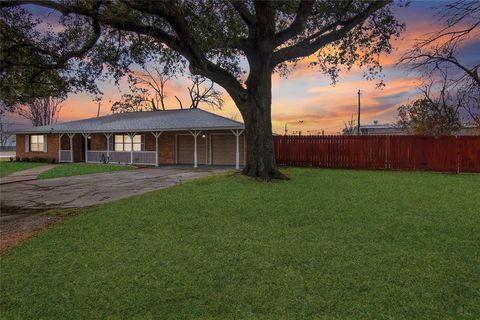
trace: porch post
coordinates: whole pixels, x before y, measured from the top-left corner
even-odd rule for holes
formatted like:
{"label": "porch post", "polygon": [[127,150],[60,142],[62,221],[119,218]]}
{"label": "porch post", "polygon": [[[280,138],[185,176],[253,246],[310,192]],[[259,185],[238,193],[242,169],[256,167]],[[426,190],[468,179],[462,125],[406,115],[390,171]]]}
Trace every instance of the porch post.
{"label": "porch post", "polygon": [[193,135],[194,139],[194,168],[197,168],[198,166],[197,149],[197,138],[201,131],[194,130],[192,131],[188,131]]}
{"label": "porch post", "polygon": [[236,139],[236,158],[235,169],[240,169],[239,162],[240,157],[239,146],[239,136],[242,134],[243,130],[231,130],[234,135],[235,135]]}
{"label": "porch post", "polygon": [[112,135],[112,133],[104,133],[105,136],[107,140],[107,157],[111,156],[110,155],[110,138]]}
{"label": "porch post", "polygon": [[152,132],[155,138],[155,149],[156,153],[155,162],[155,166],[158,167],[159,165],[159,161],[158,156],[159,158],[158,149],[158,139],[159,137],[162,133],[162,131],[158,132]]}
{"label": "porch post", "polygon": [[131,161],[130,159],[130,164],[133,164],[133,138],[135,137],[136,133],[134,132],[135,133],[130,133],[128,134],[130,138],[131,148],[130,155]]}
{"label": "porch post", "polygon": [[74,163],[73,162],[73,138],[75,135],[75,133],[69,133],[68,136],[69,136],[70,144],[70,162]]}
{"label": "porch post", "polygon": [[58,150],[58,162],[61,162],[61,144],[62,136],[64,135],[63,133],[59,133],[59,137]]}
{"label": "porch post", "polygon": [[88,133],[82,133],[83,137],[84,135],[85,141],[85,163],[89,162],[88,161],[88,137],[91,135]]}

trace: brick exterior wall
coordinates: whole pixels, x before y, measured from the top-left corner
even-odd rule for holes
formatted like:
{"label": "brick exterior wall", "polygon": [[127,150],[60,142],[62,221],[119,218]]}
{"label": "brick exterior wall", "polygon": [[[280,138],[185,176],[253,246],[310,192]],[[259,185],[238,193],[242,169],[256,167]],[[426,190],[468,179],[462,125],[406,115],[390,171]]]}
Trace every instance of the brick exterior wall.
{"label": "brick exterior wall", "polygon": [[[145,139],[145,151],[155,151],[155,137],[150,133],[144,133]],[[160,135],[159,140],[161,136],[162,135]]]}
{"label": "brick exterior wall", "polygon": [[[90,145],[90,150],[95,151],[100,151],[107,150],[107,140],[106,136],[102,133],[99,134],[97,133],[93,134],[91,134]],[[112,139],[113,138],[113,134],[111,138]]]}
{"label": "brick exterior wall", "polygon": [[175,147],[176,147],[175,132],[163,132],[159,137],[159,164],[164,165],[169,165],[176,164],[176,160],[175,155],[176,154]]}
{"label": "brick exterior wall", "polygon": [[58,161],[58,152],[59,134],[47,134],[47,152],[43,152],[35,151],[25,152],[25,134],[16,134],[16,156],[22,159],[27,158],[31,159],[36,157],[46,159],[55,159],[55,161]]}

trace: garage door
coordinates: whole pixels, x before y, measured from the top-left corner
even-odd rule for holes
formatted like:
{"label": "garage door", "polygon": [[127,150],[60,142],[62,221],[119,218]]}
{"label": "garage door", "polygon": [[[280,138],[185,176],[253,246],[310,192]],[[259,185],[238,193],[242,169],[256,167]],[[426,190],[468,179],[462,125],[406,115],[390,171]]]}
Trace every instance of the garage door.
{"label": "garage door", "polygon": [[[177,164],[194,164],[194,139],[192,135],[177,135]],[[197,160],[198,164],[206,164],[206,154],[207,156],[206,147],[206,139],[201,136],[197,136]]]}
{"label": "garage door", "polygon": [[[236,149],[236,137],[233,135],[212,135],[211,140],[212,160],[212,164],[217,165],[235,165]],[[240,164],[244,164],[243,153],[243,137],[240,137]]]}

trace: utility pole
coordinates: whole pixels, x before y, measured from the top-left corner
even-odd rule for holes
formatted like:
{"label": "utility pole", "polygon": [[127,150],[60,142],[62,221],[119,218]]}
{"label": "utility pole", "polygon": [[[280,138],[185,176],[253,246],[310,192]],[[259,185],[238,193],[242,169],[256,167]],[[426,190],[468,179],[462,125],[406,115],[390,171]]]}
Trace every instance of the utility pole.
{"label": "utility pole", "polygon": [[99,117],[101,105],[101,104],[100,100],[98,103],[97,116],[98,117]]}
{"label": "utility pole", "polygon": [[361,117],[361,93],[359,89],[358,92],[358,106],[357,123],[357,135],[360,135],[360,131]]}
{"label": "utility pole", "polygon": [[284,135],[287,135],[288,132],[287,123],[285,123]]}

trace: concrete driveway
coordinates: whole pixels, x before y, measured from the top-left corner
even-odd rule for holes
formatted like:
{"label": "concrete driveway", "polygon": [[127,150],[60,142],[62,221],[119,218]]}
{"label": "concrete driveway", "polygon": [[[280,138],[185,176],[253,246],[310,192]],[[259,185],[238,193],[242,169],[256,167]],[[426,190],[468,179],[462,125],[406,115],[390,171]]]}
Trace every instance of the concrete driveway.
{"label": "concrete driveway", "polygon": [[87,175],[20,182],[1,185],[1,204],[2,210],[13,211],[17,208],[32,209],[62,208],[85,207],[103,203],[171,186],[181,182],[211,175],[226,170],[221,168],[200,168],[196,169],[173,166],[171,167],[149,168],[105,173],[91,174]]}

